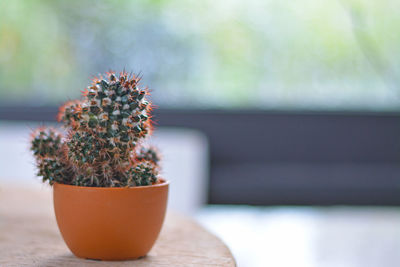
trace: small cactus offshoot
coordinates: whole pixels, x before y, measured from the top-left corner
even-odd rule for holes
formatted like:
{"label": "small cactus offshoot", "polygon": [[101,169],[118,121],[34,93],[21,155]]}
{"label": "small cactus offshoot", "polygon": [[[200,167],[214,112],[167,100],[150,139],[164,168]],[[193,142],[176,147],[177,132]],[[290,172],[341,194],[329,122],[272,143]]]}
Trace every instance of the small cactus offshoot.
{"label": "small cactus offshoot", "polygon": [[39,128],[32,133],[31,147],[39,170],[38,175],[42,177],[44,182],[48,181],[51,186],[54,182],[72,185],[96,187],[126,187],[152,185],[158,182],[159,166],[159,156],[156,148],[144,146],[143,141],[152,131],[151,113],[152,105],[146,98],[149,94],[148,90],[139,87],[139,78],[134,75],[123,72],[117,74],[110,72],[104,77],[94,78],[91,84],[83,93],[82,99],[67,102],[59,109],[58,120],[64,124],[65,134],[51,128]]}

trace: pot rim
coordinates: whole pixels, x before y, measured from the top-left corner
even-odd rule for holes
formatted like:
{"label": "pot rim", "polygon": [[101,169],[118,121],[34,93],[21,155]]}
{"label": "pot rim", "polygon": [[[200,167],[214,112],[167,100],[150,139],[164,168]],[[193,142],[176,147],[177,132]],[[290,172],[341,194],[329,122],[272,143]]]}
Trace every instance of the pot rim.
{"label": "pot rim", "polygon": [[81,186],[71,185],[55,182],[53,186],[55,185],[59,186],[72,188],[77,189],[97,190],[101,191],[112,190],[116,190],[114,191],[121,190],[138,190],[142,189],[151,188],[161,187],[168,186],[170,183],[170,181],[165,179],[160,178],[159,180],[160,182],[156,184],[143,186],[125,187],[99,187]]}

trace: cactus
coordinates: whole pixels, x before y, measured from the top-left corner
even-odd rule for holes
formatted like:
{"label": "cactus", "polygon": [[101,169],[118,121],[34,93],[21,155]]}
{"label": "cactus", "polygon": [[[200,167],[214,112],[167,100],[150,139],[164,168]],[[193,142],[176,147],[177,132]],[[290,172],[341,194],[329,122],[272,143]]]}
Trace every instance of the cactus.
{"label": "cactus", "polygon": [[65,145],[62,142],[62,135],[54,129],[50,128],[46,129],[42,127],[40,127],[32,133],[31,149],[36,159],[39,171],[37,176],[42,176],[43,182],[48,181],[51,185],[56,182],[64,183],[66,179],[72,175],[71,169],[68,163],[65,159],[62,147]]}
{"label": "cactus", "polygon": [[38,175],[43,177],[43,181],[48,181],[51,185],[55,182],[73,185],[99,187],[117,187],[150,185],[158,182],[159,165],[159,158],[157,149],[143,146],[145,137],[152,133],[151,111],[152,105],[145,99],[149,94],[148,90],[139,87],[140,78],[134,75],[123,72],[117,75],[113,72],[108,72],[105,77],[94,78],[91,84],[84,92],[81,100],[68,101],[59,109],[58,120],[64,124],[66,135],[62,134],[53,129],[40,128],[33,132],[31,146],[39,171]]}

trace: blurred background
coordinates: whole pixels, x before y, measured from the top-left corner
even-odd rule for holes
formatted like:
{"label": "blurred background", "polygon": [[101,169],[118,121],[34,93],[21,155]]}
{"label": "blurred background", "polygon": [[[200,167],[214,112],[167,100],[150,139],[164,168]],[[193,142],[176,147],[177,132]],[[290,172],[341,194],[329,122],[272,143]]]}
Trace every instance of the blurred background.
{"label": "blurred background", "polygon": [[123,69],[143,75],[142,84],[150,87],[153,101],[158,107],[154,114],[157,125],[156,134],[150,141],[158,145],[164,155],[164,176],[172,181],[170,208],[192,216],[223,239],[231,249],[240,266],[398,266],[400,258],[396,256],[400,243],[400,175],[400,2],[393,0],[340,0],[328,1],[308,0],[292,1],[262,0],[188,1],[179,0],[127,1],[92,1],[2,0],[0,4],[0,183],[14,183],[43,187],[35,176],[33,159],[28,151],[29,131],[40,124],[54,125],[58,106],[67,100],[77,98],[89,82],[89,78],[112,69],[118,71]]}
{"label": "blurred background", "polygon": [[78,96],[80,89],[85,87],[89,76],[112,69],[123,69],[143,73],[143,82],[153,88],[155,101],[162,108],[185,109],[235,109],[240,108],[270,110],[360,110],[386,111],[398,109],[399,85],[399,62],[397,52],[400,42],[398,31],[400,20],[397,11],[400,4],[395,0],[375,1],[349,0],[322,2],[317,0],[285,1],[268,0],[264,1],[185,1],[181,0],[163,1],[95,1],[84,0],[73,4],[68,1],[17,1],[1,1],[1,41],[0,45],[1,85],[0,95],[2,102],[35,106],[53,105]]}

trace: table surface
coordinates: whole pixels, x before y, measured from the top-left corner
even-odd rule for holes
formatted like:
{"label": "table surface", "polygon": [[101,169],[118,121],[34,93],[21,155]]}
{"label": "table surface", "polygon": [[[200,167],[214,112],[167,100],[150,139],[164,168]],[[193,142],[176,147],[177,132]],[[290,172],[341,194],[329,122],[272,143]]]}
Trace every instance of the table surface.
{"label": "table surface", "polygon": [[53,212],[51,190],[45,187],[40,190],[36,189],[16,187],[14,186],[0,185],[0,266],[133,266],[235,266],[235,262],[229,250],[223,242],[190,219],[176,214],[168,214],[158,240],[153,248],[147,256],[141,259],[133,261],[109,262],[85,260],[74,257],[64,243],[58,230]]}
{"label": "table surface", "polygon": [[197,215],[197,219],[208,229],[215,233],[228,245],[234,255],[238,266],[243,267],[263,267],[268,266],[281,267],[400,267],[400,207],[378,207],[366,206],[362,207],[350,206],[309,207],[281,206],[258,207],[240,206],[220,206],[207,206]]}

